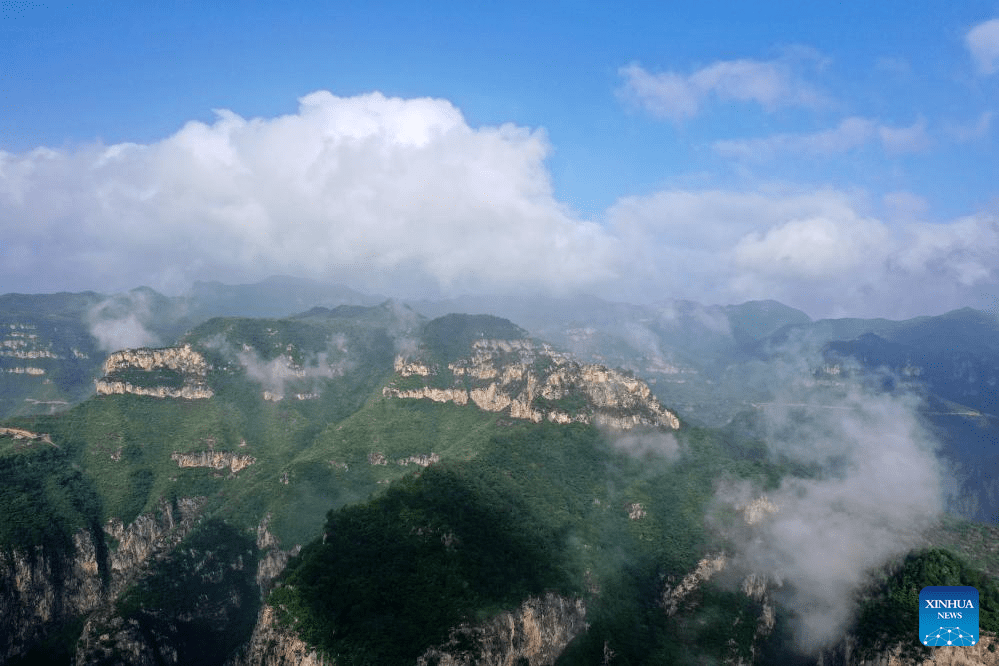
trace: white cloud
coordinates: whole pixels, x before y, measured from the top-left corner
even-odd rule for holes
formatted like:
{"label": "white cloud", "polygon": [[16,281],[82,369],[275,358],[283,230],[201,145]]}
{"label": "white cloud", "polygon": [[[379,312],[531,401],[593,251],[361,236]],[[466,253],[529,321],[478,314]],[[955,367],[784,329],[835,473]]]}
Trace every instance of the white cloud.
{"label": "white cloud", "polygon": [[[838,640],[856,610],[856,593],[869,581],[874,569],[917,546],[922,533],[936,521],[944,508],[946,474],[935,453],[938,443],[920,421],[918,398],[900,391],[893,394],[875,394],[845,379],[836,386],[809,386],[799,369],[792,373],[775,363],[763,367],[765,381],[777,389],[772,404],[759,413],[767,441],[775,453],[822,470],[817,479],[784,478],[778,488],[765,494],[776,510],[752,527],[734,524],[725,531],[736,547],[732,566],[742,574],[761,574],[777,586],[776,594],[794,613],[792,625],[797,646],[804,652],[813,652]],[[722,505],[744,507],[762,493],[751,486],[722,481],[716,495]],[[821,365],[821,356],[806,359],[814,367]],[[790,347],[788,356],[800,351]]]}
{"label": "white cloud", "polygon": [[0,155],[0,207],[6,211],[0,255],[0,283],[27,282],[15,272],[31,266],[35,291],[50,277],[54,283],[84,274],[103,287],[123,288],[142,283],[165,289],[200,277],[244,279],[282,272],[363,283],[371,287],[405,284],[413,290],[501,288],[526,284],[554,289],[577,287],[608,275],[611,243],[599,226],[573,217],[554,197],[544,161],[550,149],[544,133],[510,125],[472,129],[449,101],[433,99],[393,99],[374,93],[345,99],[320,91],[301,98],[298,112],[284,117],[247,119],[223,110],[212,123],[190,122],[167,139],[148,145],[126,144]]}
{"label": "white cloud", "polygon": [[919,118],[912,125],[905,127],[893,127],[882,125],[878,127],[878,135],[886,151],[893,154],[919,152],[925,150],[930,146],[931,141],[926,131],[927,124],[924,118]]}
{"label": "white cloud", "polygon": [[653,298],[689,298],[710,303],[730,303],[753,299],[773,298],[802,309],[814,316],[878,316],[901,317],[940,312],[974,303],[982,294],[999,288],[999,224],[993,216],[981,215],[936,225],[898,216],[891,205],[918,205],[917,199],[886,201],[891,216],[886,221],[871,214],[865,198],[832,188],[809,192],[781,191],[738,192],[721,190],[665,191],[648,196],[624,198],[608,211],[609,230],[618,237],[634,268],[623,280],[625,293]]}
{"label": "white cloud", "polygon": [[812,133],[802,134],[785,133],[762,138],[739,140],[720,140],[713,144],[714,150],[722,156],[742,159],[763,160],[772,159],[780,154],[789,153],[824,156],[848,152],[866,144],[874,137],[877,125],[873,120],[857,117],[850,117],[845,119],[835,128]]}
{"label": "white cloud", "polygon": [[[511,125],[471,128],[447,101],[388,99],[378,93],[342,99],[321,91],[303,98],[297,112],[283,117],[247,119],[223,110],[211,124],[193,122],[159,142],[0,154],[0,286],[9,291],[122,290],[143,284],[170,291],[186,289],[192,279],[248,280],[278,273],[325,279],[395,296],[433,297],[437,291],[582,290],[626,301],[690,298],[707,303],[731,303],[753,298],[775,298],[815,315],[908,316],[974,304],[983,292],[998,289],[999,237],[994,216],[980,215],[944,224],[917,224],[922,213],[899,214],[919,201],[886,198],[884,219],[870,209],[865,196],[835,189],[762,188],[756,191],[678,189],[622,198],[606,211],[600,223],[580,219],[554,197],[545,159],[550,149],[543,133]],[[850,118],[829,134],[811,136],[803,143],[815,151],[843,150],[861,140],[880,141],[880,123]],[[113,336],[141,339],[143,320],[116,315],[114,328],[100,331],[111,346]],[[900,147],[911,145],[916,131],[893,137]]]}
{"label": "white cloud", "polygon": [[983,22],[970,29],[965,38],[965,42],[980,74],[985,75],[990,75],[999,71],[999,18]]}
{"label": "white cloud", "polygon": [[848,271],[853,271],[867,263],[869,258],[879,252],[889,238],[887,228],[879,221],[851,216],[836,218],[821,216],[813,216],[802,219],[796,219],[768,229],[765,233],[753,232],[741,238],[734,248],[735,265],[759,276],[785,277],[808,280],[825,280]]}
{"label": "white cloud", "polygon": [[909,223],[919,220],[929,209],[929,203],[925,198],[908,191],[896,191],[886,193],[882,198],[888,220],[892,222]]}
{"label": "white cloud", "polygon": [[955,123],[949,124],[946,129],[949,135],[955,140],[961,143],[965,143],[983,139],[988,136],[991,130],[994,113],[991,111],[985,111],[980,114],[976,120],[970,123],[961,124]]}
{"label": "white cloud", "polygon": [[928,284],[924,287],[937,294],[949,288],[986,286],[994,291],[999,265],[999,220],[985,215],[977,215],[963,218],[944,225],[926,223],[914,224],[905,228],[897,251],[892,254],[890,267],[905,274],[921,276]]}
{"label": "white cloud", "polygon": [[712,145],[715,152],[724,157],[755,161],[768,161],[785,154],[815,156],[829,156],[846,153],[862,148],[875,140],[879,141],[886,152],[893,154],[921,151],[930,146],[930,139],[926,130],[927,124],[924,118],[917,119],[911,126],[895,127],[883,124],[874,120],[860,117],[847,117],[834,128],[811,133],[785,133],[754,139],[718,140]]}
{"label": "white cloud", "polygon": [[677,121],[695,116],[708,98],[713,96],[720,101],[755,102],[769,112],[785,106],[816,106],[822,103],[822,96],[796,74],[791,59],[764,61],[742,59],[726,61],[719,61],[689,74],[673,72],[651,73],[636,63],[621,68],[618,73],[626,80],[619,96],[644,108],[655,116]]}

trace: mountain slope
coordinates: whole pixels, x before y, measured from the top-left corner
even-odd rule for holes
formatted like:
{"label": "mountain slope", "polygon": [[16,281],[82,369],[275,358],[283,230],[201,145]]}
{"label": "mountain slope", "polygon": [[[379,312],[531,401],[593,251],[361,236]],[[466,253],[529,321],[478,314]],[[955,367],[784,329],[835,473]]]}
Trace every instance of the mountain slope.
{"label": "mountain slope", "polygon": [[[760,574],[738,558],[744,542],[785,509],[766,499],[783,488],[835,482],[845,470],[780,454],[750,425],[722,430],[692,426],[658,401],[649,386],[628,372],[579,361],[495,316],[450,314],[429,321],[396,302],[317,308],[284,319],[215,318],[180,336],[175,346],[116,351],[103,363],[100,394],[61,414],[19,417],[0,430],[0,634],[9,664],[60,654],[64,663],[195,663],[264,663],[283,654],[337,655],[337,663],[474,663],[488,656],[531,663],[598,663],[612,653],[620,663],[797,663],[792,639],[796,620],[792,584]],[[965,535],[942,533],[933,541],[974,557],[973,568],[999,572],[999,557]],[[797,315],[764,303],[754,336]],[[721,487],[750,488],[740,500],[724,499]]]}

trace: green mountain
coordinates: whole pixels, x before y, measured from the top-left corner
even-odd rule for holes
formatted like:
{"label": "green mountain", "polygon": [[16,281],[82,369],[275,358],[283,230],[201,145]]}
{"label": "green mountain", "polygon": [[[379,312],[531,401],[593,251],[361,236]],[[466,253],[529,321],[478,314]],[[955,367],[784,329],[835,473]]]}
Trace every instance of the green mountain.
{"label": "green mountain", "polygon": [[[0,431],[0,663],[153,664],[277,664],[310,660],[341,664],[576,663],[856,663],[850,655],[917,655],[901,602],[914,586],[946,579],[974,581],[984,600],[996,600],[999,530],[954,519],[910,539],[875,505],[851,505],[850,494],[868,482],[851,450],[821,456],[774,444],[783,434],[757,409],[719,429],[693,425],[634,373],[581,360],[497,316],[447,313],[430,320],[398,302],[377,305],[316,306],[284,318],[215,317],[174,335],[169,346],[141,346],[100,354],[93,396],[62,412],[11,417]],[[841,530],[845,514],[863,534],[898,542],[848,564],[854,584],[835,609],[852,609],[827,631],[820,650],[800,646],[800,627],[815,619],[808,608],[808,557],[784,531],[811,520],[810,531]],[[847,425],[823,403],[801,409],[792,433],[854,435],[860,426],[880,433],[878,418],[908,418],[888,394],[868,392]],[[773,303],[734,310],[740,335],[762,341],[801,317]],[[724,327],[691,305],[676,314],[717,332],[697,344],[721,350]],[[96,295],[68,299],[78,313],[114,307]],[[982,607],[982,629],[995,632],[999,610],[992,601]],[[848,389],[807,377],[824,396],[851,397]],[[923,519],[894,518],[905,530],[930,527]]]}
{"label": "green mountain", "polygon": [[95,381],[102,375],[101,366],[108,353],[130,348],[170,346],[192,328],[212,318],[222,316],[253,317],[287,317],[315,306],[372,305],[384,300],[342,287],[288,277],[273,277],[256,284],[238,285],[198,282],[184,295],[168,297],[144,286],[111,296],[92,292],[33,295],[21,294],[0,294],[0,417],[59,412],[93,395]]}

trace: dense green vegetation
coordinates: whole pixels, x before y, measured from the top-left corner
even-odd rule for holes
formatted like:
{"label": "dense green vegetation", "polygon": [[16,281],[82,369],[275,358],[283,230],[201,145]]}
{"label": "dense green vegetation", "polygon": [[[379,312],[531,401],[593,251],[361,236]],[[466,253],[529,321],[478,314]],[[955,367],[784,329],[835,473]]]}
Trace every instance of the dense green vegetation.
{"label": "dense green vegetation", "polygon": [[[27,549],[41,543],[55,559],[70,556],[74,531],[89,529],[103,548],[103,525],[112,517],[128,522],[178,497],[205,497],[203,522],[171,555],[158,560],[115,604],[115,613],[138,623],[146,639],[179,645],[185,663],[219,663],[247,636],[260,602],[253,577],[258,555],[253,535],[264,516],[283,549],[307,543],[270,596],[284,622],[343,664],[411,664],[426,648],[442,644],[460,622],[480,622],[548,590],[585,599],[589,629],[568,647],[559,664],[600,663],[608,649],[617,664],[693,664],[763,655],[763,663],[791,663],[788,615],[778,610],[776,632],[761,645],[752,645],[760,606],[737,590],[710,583],[697,588],[672,618],[662,610],[663,585],[681,580],[705,555],[734,547],[706,526],[719,479],[749,479],[757,488],[774,489],[786,475],[815,476],[822,470],[773,456],[760,423],[747,413],[720,430],[684,426],[665,453],[628,454],[611,435],[588,425],[531,424],[470,406],[383,397],[380,389],[390,380],[398,388],[425,386],[424,377],[394,378],[392,367],[400,336],[419,343],[424,360],[441,371],[431,381],[451,383],[447,364],[468,356],[475,339],[524,337],[524,332],[505,319],[452,314],[429,322],[390,304],[377,307],[318,308],[284,320],[212,319],[183,338],[208,358],[211,400],[160,399],[131,395],[98,396],[61,414],[20,418],[10,425],[51,436],[51,441],[0,438],[0,547]],[[982,590],[982,629],[999,629],[999,596],[980,570],[996,574],[995,533],[978,525],[938,536],[965,560],[939,549],[912,556],[885,576],[863,601],[857,632],[869,652],[915,637],[912,593],[927,584],[971,584]],[[218,451],[252,460],[242,469],[180,467],[173,455]],[[146,373],[131,369],[116,377],[140,386],[181,385],[183,377],[165,368]],[[577,391],[555,401],[536,398],[535,407],[578,413],[589,404]],[[80,623],[68,622],[48,647],[65,653]],[[264,400],[263,391],[285,393],[281,401]],[[106,552],[97,555],[106,579]],[[719,512],[715,521],[742,519]]]}
{"label": "dense green vegetation", "polygon": [[443,365],[468,356],[474,342],[480,339],[521,339],[527,336],[527,332],[505,319],[489,315],[449,314],[430,321],[425,326],[422,337],[432,358]]}
{"label": "dense green vegetation", "polygon": [[[738,457],[715,432],[692,429],[685,437],[679,461],[653,456],[638,460],[618,452],[592,426],[518,425],[497,428],[472,459],[431,468],[393,484],[383,495],[329,514],[323,537],[309,545],[292,564],[269,601],[285,609],[281,618],[312,643],[346,663],[411,663],[420,653],[446,639],[448,629],[463,621],[478,621],[546,588],[586,597],[590,630],[569,648],[563,663],[599,662],[605,641],[624,663],[655,663],[697,654],[728,654],[732,623],[740,616],[748,629],[736,649],[747,654],[758,607],[742,594],[709,588],[699,593],[697,619],[669,621],[658,600],[667,576],[683,577],[709,548],[722,546],[705,530],[703,517],[720,473],[751,477],[766,486],[773,471],[765,464]],[[648,515],[630,521],[628,508],[638,502]],[[428,610],[425,599],[440,599]],[[489,552],[504,554],[499,563]],[[531,562],[518,556],[532,552]]]}
{"label": "dense green vegetation", "polygon": [[571,589],[571,578],[559,565],[560,536],[535,517],[526,503],[497,480],[438,466],[402,480],[377,499],[331,513],[324,529],[324,538],[309,545],[289,566],[282,586],[272,594],[271,602],[285,609],[283,615],[307,641],[336,656],[338,663],[363,664],[411,663],[425,648],[444,641],[450,628],[465,620],[474,620],[546,589]]}
{"label": "dense green vegetation", "polygon": [[[92,483],[72,462],[73,458],[65,451],[38,441],[28,450],[13,452],[9,450],[0,456],[0,532],[0,546],[5,552],[13,549],[28,550],[37,545],[44,546],[48,557],[55,558],[73,553],[72,534],[80,528],[90,529],[98,539],[103,538],[99,520],[102,513],[102,500]],[[10,438],[0,438],[0,447],[15,444]]]}
{"label": "dense green vegetation", "polygon": [[970,567],[964,560],[944,549],[935,548],[908,555],[898,567],[888,572],[862,603],[855,628],[861,652],[869,655],[887,648],[901,647],[904,656],[925,658],[932,651],[920,643],[918,638],[919,618],[919,591],[926,586],[972,586],[979,590],[979,625],[981,631],[999,634],[999,582]]}
{"label": "dense green vegetation", "polygon": [[132,368],[111,373],[106,377],[111,382],[123,382],[134,386],[148,388],[164,387],[173,390],[181,389],[186,384],[186,378],[181,372],[168,368],[162,367],[149,370],[144,370]]}

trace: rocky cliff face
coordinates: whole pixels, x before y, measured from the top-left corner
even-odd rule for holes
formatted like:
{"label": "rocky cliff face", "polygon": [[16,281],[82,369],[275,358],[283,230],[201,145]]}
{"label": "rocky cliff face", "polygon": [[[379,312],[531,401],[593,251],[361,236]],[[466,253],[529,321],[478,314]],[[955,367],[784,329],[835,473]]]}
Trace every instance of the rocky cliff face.
{"label": "rocky cliff face", "polygon": [[[132,349],[115,352],[108,357],[103,366],[103,377],[96,381],[96,389],[99,394],[132,394],[163,398],[206,399],[212,397],[213,392],[206,383],[208,364],[204,357],[188,345],[180,347],[157,349]],[[179,386],[134,381],[138,373],[153,373],[157,371],[168,371],[180,377]],[[155,375],[150,375],[151,380],[155,380]]]}
{"label": "rocky cliff face", "polygon": [[471,357],[448,365],[446,372],[426,362],[399,356],[395,360],[396,381],[383,389],[383,395],[391,397],[426,399],[463,405],[470,402],[487,411],[508,412],[512,418],[559,423],[584,422],[626,430],[638,426],[678,429],[680,424],[677,416],[657,402],[645,382],[599,365],[580,364],[544,345],[528,340],[477,340],[473,344]]}
{"label": "rocky cliff face", "polygon": [[216,519],[208,518],[189,535],[183,546],[158,555],[147,571],[133,580],[121,595],[89,615],[75,647],[75,664],[130,664],[136,666],[163,666],[169,664],[222,664],[251,634],[259,606],[260,589],[254,581],[256,552],[251,536]]}
{"label": "rocky cliff face", "polygon": [[331,662],[326,661],[320,654],[305,643],[292,632],[277,622],[274,608],[266,604],[261,610],[250,641],[241,654],[227,662],[226,666],[332,666]]}
{"label": "rocky cliff face", "polygon": [[[0,357],[5,357],[17,359],[58,359],[61,357],[53,351],[51,342],[40,338],[35,325],[31,324],[16,324],[12,323],[0,329]],[[74,350],[77,354],[81,352]]]}
{"label": "rocky cliff face", "polygon": [[452,631],[448,642],[442,646],[428,650],[417,662],[419,666],[434,664],[441,666],[501,666],[526,663],[532,666],[546,666],[554,663],[571,640],[586,629],[586,608],[582,600],[549,593],[543,597],[526,599],[517,610],[503,613],[484,623],[476,625],[462,625]]}
{"label": "rocky cliff face", "polygon": [[817,662],[818,666],[999,666],[999,637],[984,631],[980,636],[980,641],[977,646],[961,647],[939,647],[931,648],[930,656],[926,658],[906,658],[901,656],[902,651],[900,647],[893,648],[868,658],[862,658],[856,651],[856,638],[851,635],[846,636],[839,644],[823,652],[819,657]]}
{"label": "rocky cliff face", "polygon": [[180,468],[192,468],[199,467],[219,470],[230,469],[231,473],[235,474],[256,462],[255,457],[228,452],[213,450],[187,453],[172,452],[171,459],[177,462]]}
{"label": "rocky cliff face", "polygon": [[0,663],[24,653],[51,630],[74,618],[91,612],[116,597],[152,557],[170,550],[189,532],[204,503],[202,498],[179,499],[176,506],[163,502],[158,513],[141,515],[127,526],[114,518],[103,527],[105,534],[117,541],[118,546],[109,552],[103,543],[96,543],[90,530],[81,530],[73,535],[73,553],[55,553],[40,545],[28,552],[16,551],[0,554],[0,635],[7,640],[0,640]]}
{"label": "rocky cliff face", "polygon": [[[526,600],[515,610],[503,613],[485,623],[474,625],[462,625],[452,630],[448,643],[427,651],[418,659],[419,666],[434,664],[441,666],[501,666],[524,663],[534,666],[546,666],[554,663],[571,640],[586,629],[586,608],[582,600],[549,593],[545,596]],[[253,636],[241,656],[229,661],[227,666],[326,666],[331,664],[290,631],[277,622],[272,606],[263,606]]]}

